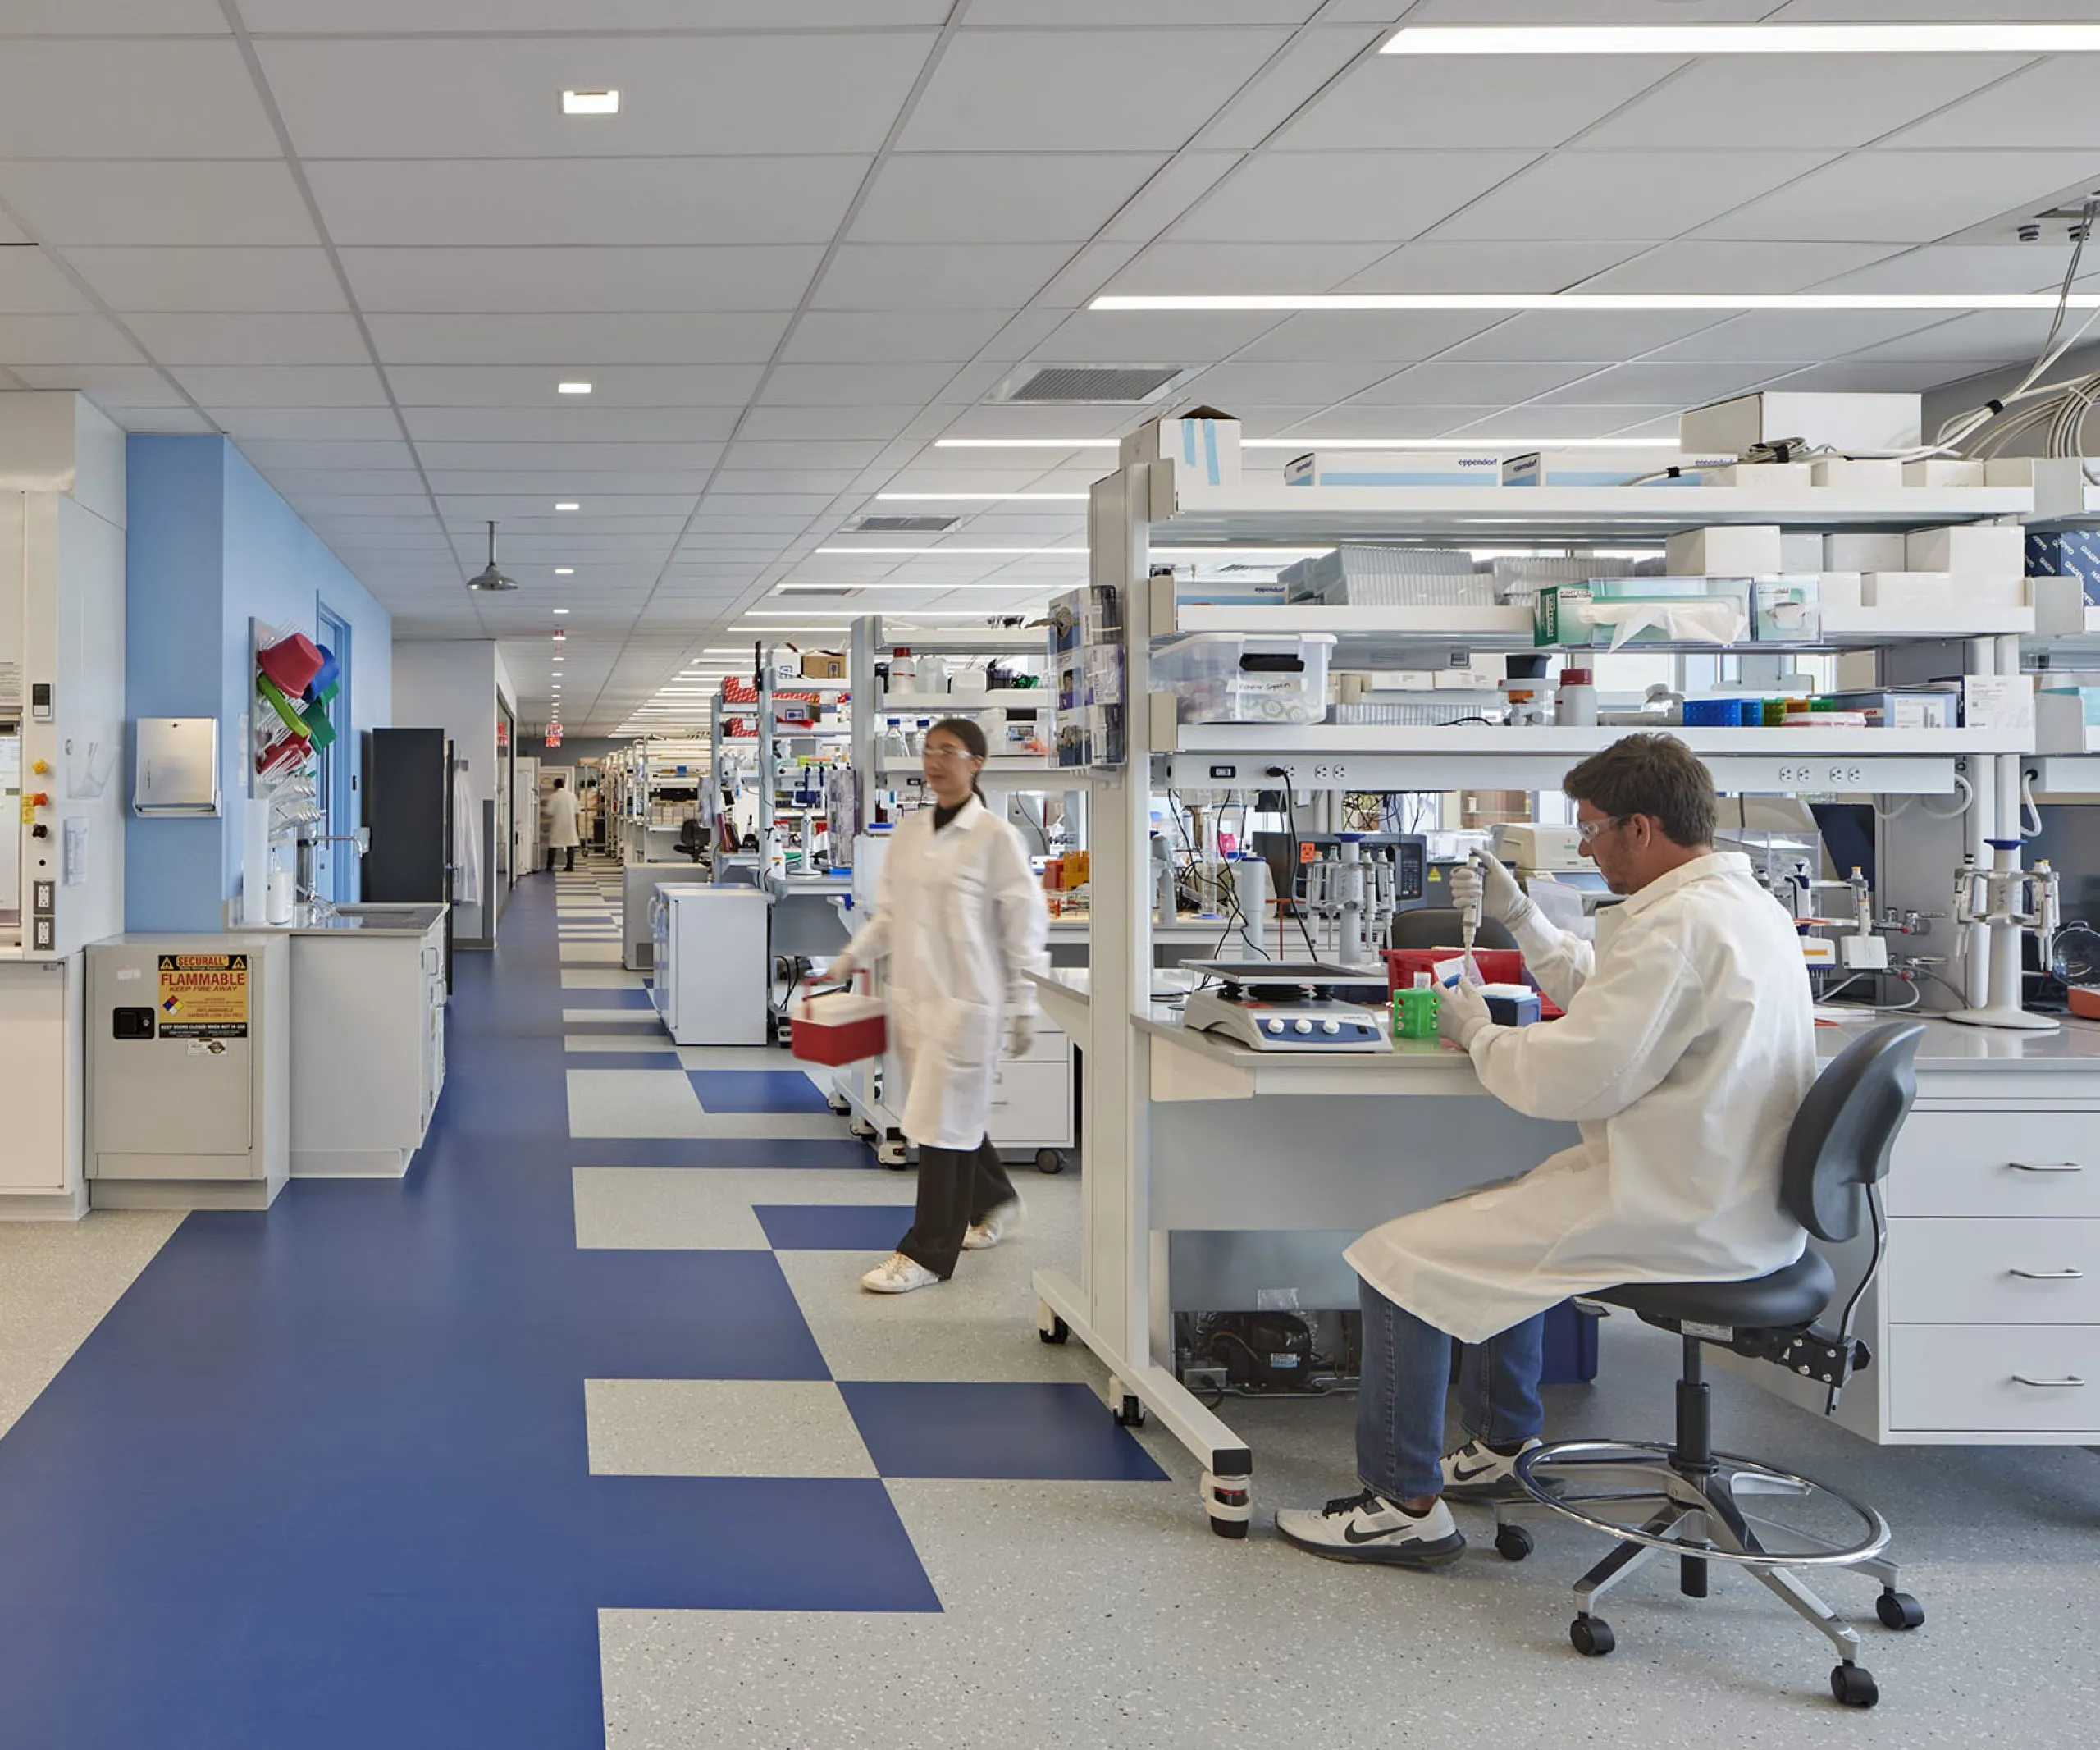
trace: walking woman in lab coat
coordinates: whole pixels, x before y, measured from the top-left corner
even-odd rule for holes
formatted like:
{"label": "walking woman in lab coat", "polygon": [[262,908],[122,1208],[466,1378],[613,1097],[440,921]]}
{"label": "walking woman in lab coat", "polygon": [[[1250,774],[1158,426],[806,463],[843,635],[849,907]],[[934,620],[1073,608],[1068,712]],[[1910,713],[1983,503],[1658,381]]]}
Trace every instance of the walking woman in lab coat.
{"label": "walking woman in lab coat", "polygon": [[984,733],[974,720],[950,717],[928,730],[922,748],[922,772],[938,805],[909,814],[893,834],[882,865],[874,915],[829,969],[836,979],[886,957],[889,1038],[905,1071],[906,1090],[901,1127],[920,1152],[914,1224],[890,1257],[861,1280],[873,1293],[906,1293],[949,1278],[962,1250],[993,1247],[1013,1232],[1020,1204],[987,1131],[1001,1047],[1018,1058],[1031,1044],[1036,998],[1029,973],[1046,968],[1047,909],[1018,832],[987,808],[975,780],[988,753]]}

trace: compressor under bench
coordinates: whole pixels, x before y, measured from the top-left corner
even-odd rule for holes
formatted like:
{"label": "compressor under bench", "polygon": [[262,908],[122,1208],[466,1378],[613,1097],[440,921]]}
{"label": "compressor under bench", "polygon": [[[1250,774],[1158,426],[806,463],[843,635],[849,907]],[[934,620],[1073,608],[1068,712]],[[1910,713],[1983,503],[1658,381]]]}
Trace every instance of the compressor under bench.
{"label": "compressor under bench", "polygon": [[[1574,1126],[1524,1117],[1485,1094],[1468,1057],[1435,1040],[1395,1039],[1390,1053],[1253,1051],[1185,1029],[1177,1009],[1157,1000],[1136,1022],[1146,1049],[1133,1067],[1138,1126],[1129,1199],[1101,1195],[1102,1171],[1090,1155],[1084,1276],[1036,1275],[1045,1337],[1077,1333],[1111,1370],[1111,1407],[1128,1416],[1150,1410],[1223,1483],[1246,1473],[1248,1442],[1180,1384],[1172,1370],[1176,1313],[1256,1308],[1259,1291],[1293,1287],[1301,1310],[1353,1309],[1356,1282],[1340,1256],[1349,1241],[1381,1222],[1533,1167],[1575,1140]],[[1899,1139],[1886,1189],[1890,1250],[1856,1327],[1874,1358],[1845,1395],[1837,1420],[1882,1444],[2092,1444],[2100,1438],[2100,1026],[2070,1021],[2054,1035],[1999,1033],[1927,1018],[1915,1108]],[[1037,978],[1044,1012],[1084,1049],[1093,1030],[1088,973],[1056,968]],[[1742,1376],[1819,1413],[1823,1405],[1774,1368],[1744,1362]],[[1835,1056],[1857,1030],[1824,1026],[1816,1034],[1820,1057]],[[1863,1259],[1833,1259],[1841,1284],[1856,1279]],[[1088,1110],[1086,1134],[1101,1139],[1110,1114]]]}

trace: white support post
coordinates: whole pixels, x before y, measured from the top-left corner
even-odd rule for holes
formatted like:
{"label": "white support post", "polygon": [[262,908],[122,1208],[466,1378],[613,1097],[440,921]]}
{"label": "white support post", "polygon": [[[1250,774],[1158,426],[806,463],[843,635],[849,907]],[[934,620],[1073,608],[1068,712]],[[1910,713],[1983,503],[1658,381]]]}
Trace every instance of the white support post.
{"label": "white support post", "polygon": [[[1995,773],[1997,758],[1980,758],[1971,762],[1972,802],[1965,820],[1965,853],[1979,870],[1988,869],[1993,855],[1987,841],[1997,834],[1997,787]],[[1989,1003],[1989,932],[1986,925],[1976,923],[1963,931],[1964,985],[1968,994],[1968,1008],[1979,1011]],[[1968,640],[1967,673],[1980,679],[1997,674],[1997,642],[1991,637]]]}

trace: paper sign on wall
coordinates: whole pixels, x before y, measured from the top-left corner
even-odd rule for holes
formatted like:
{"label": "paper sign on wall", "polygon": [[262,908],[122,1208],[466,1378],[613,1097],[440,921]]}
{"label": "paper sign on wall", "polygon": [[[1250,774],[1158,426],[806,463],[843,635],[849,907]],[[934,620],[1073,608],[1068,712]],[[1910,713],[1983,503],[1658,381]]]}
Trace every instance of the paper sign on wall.
{"label": "paper sign on wall", "polygon": [[158,957],[159,1007],[158,1033],[162,1039],[246,1039],[249,1035],[249,956],[244,953],[225,954],[165,954]]}

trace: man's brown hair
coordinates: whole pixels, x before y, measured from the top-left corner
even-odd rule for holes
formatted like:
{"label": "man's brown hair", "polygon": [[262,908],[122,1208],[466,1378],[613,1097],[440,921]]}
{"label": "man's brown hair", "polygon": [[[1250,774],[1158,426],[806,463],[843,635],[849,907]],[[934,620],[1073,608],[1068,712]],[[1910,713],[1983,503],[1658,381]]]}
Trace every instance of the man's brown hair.
{"label": "man's brown hair", "polygon": [[1564,793],[1574,802],[1586,802],[1615,820],[1641,814],[1656,818],[1665,837],[1681,847],[1698,848],[1711,844],[1718,816],[1718,801],[1711,773],[1681,740],[1668,734],[1641,733],[1627,736],[1571,770],[1564,779]]}

